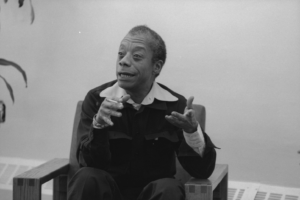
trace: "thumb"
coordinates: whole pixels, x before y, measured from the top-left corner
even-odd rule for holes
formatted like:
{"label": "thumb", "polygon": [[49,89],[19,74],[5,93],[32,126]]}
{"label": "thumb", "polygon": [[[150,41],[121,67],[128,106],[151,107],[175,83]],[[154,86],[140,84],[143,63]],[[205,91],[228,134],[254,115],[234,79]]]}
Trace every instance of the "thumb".
{"label": "thumb", "polygon": [[187,109],[192,109],[193,108],[192,105],[194,98],[193,96],[192,96],[188,98],[187,103]]}

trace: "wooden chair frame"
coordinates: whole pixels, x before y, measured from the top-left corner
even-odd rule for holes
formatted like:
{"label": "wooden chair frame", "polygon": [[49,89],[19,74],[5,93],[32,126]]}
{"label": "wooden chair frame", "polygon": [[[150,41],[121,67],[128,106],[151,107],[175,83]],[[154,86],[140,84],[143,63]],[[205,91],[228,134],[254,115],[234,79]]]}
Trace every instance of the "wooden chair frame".
{"label": "wooden chair frame", "polygon": [[[77,126],[79,121],[82,101],[78,101],[73,127],[73,134],[70,155],[70,159],[62,158],[55,158],[39,166],[25,172],[13,178],[13,200],[41,200],[42,192],[41,188],[42,184],[47,182],[53,179],[53,200],[67,200],[67,182],[77,169],[73,166],[76,161],[75,154],[76,150],[76,138]],[[182,175],[177,175],[175,177],[185,182],[186,200],[227,200],[228,180],[228,164],[217,164],[213,173],[208,179],[199,179],[191,178],[185,171]],[[205,128],[205,109],[202,105],[193,105],[196,112],[197,119],[203,128]],[[177,171],[182,169],[177,160]]]}

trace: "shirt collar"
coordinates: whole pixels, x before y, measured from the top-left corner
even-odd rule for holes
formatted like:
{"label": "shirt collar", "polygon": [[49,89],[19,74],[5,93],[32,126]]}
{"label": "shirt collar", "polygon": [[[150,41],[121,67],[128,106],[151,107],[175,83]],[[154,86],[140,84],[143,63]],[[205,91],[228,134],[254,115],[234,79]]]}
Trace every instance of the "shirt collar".
{"label": "shirt collar", "polygon": [[[151,89],[144,99],[141,104],[144,105],[149,105],[153,103],[155,98],[156,99],[162,101],[173,102],[171,101],[176,101],[179,99],[173,95],[168,91],[164,89],[158,84],[154,81]],[[115,97],[120,98],[124,95],[127,94],[125,90],[119,86],[117,81],[113,86],[107,88],[100,93],[100,97],[112,98]],[[131,99],[130,99],[126,102],[130,104],[135,104],[135,102]]]}

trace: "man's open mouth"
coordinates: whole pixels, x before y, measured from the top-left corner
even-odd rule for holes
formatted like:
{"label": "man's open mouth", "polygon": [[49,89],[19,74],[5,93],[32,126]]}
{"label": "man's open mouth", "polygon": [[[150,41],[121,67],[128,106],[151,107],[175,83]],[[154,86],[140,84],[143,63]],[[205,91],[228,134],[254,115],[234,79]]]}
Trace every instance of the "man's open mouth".
{"label": "man's open mouth", "polygon": [[134,74],[126,73],[119,73],[119,76],[122,78],[129,78],[134,76]]}

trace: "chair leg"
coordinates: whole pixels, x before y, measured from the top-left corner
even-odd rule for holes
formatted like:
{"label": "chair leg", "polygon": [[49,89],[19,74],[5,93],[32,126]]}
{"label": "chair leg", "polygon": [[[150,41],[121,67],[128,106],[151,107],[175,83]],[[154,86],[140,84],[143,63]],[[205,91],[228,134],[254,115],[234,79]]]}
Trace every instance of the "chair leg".
{"label": "chair leg", "polygon": [[39,180],[37,179],[28,179],[18,178],[14,178],[13,181],[13,200],[41,200],[41,185]]}
{"label": "chair leg", "polygon": [[54,178],[53,183],[53,200],[66,200],[67,198],[67,182],[68,176],[66,175],[61,175]]}
{"label": "chair leg", "polygon": [[213,194],[213,199],[216,200],[227,200],[228,196],[228,172],[223,178],[222,180],[214,191]]}

